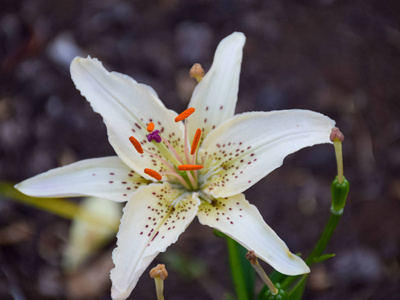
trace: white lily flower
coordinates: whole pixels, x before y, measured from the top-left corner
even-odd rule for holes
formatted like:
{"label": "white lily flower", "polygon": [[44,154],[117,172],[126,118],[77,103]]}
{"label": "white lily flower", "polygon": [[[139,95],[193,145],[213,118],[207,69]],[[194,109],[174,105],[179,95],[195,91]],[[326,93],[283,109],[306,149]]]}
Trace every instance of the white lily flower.
{"label": "white lily flower", "polygon": [[[333,120],[319,113],[305,110],[288,110],[268,112],[249,112],[234,116],[245,35],[241,33],[234,33],[221,41],[216,51],[212,67],[196,87],[189,105],[195,112],[183,122],[174,120],[178,115],[164,106],[153,89],[119,73],[107,71],[97,59],[87,58],[75,58],[71,65],[72,78],[76,86],[91,104],[94,110],[101,114],[107,127],[109,140],[118,156],[85,160],[38,175],[15,186],[26,195],[45,197],[90,195],[120,202],[127,201],[118,234],[117,248],[113,252],[114,268],[111,273],[113,299],[127,299],[139,278],[156,256],[177,240],[179,236],[197,215],[201,223],[217,229],[235,240],[280,272],[289,275],[308,273],[309,269],[302,259],[290,252],[286,245],[264,221],[256,207],[250,204],[242,193],[272,171],[281,165],[286,156],[302,148],[322,143],[331,143],[329,137],[334,124]],[[154,123],[155,129],[150,135],[147,129],[150,123]],[[190,114],[192,109],[181,114],[182,119]]]}

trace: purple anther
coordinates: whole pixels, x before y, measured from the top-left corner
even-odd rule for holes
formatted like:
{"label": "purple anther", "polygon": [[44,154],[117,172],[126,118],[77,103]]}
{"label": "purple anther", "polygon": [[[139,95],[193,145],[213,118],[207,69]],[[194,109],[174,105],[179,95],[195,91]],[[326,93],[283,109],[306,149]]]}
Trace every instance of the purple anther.
{"label": "purple anther", "polygon": [[154,131],[147,135],[147,138],[150,143],[153,140],[158,143],[160,143],[162,140],[160,136],[159,135],[160,131],[158,130],[154,130]]}

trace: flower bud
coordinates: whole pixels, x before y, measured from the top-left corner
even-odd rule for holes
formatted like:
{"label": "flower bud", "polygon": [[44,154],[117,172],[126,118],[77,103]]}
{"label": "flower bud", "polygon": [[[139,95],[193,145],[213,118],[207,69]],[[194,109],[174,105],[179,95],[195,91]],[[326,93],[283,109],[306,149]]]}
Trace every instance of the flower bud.
{"label": "flower bud", "polygon": [[332,213],[341,215],[343,213],[343,209],[345,205],[350,186],[349,182],[343,177],[343,182],[341,183],[339,182],[337,177],[336,177],[331,186],[332,200],[332,207],[331,209]]}

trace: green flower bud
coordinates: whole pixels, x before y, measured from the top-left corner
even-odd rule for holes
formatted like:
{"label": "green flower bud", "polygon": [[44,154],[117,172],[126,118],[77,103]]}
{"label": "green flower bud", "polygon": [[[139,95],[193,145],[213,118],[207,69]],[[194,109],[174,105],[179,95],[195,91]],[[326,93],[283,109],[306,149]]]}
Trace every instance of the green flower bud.
{"label": "green flower bud", "polygon": [[278,290],[278,293],[276,295],[272,295],[269,289],[267,293],[266,294],[266,299],[269,300],[283,300],[287,299],[287,295],[283,289],[281,287],[279,283],[276,283],[275,286]]}
{"label": "green flower bud", "polygon": [[339,184],[338,178],[336,177],[331,186],[332,200],[332,207],[331,209],[332,213],[341,215],[343,213],[343,209],[345,205],[350,186],[349,182],[343,177],[343,182]]}

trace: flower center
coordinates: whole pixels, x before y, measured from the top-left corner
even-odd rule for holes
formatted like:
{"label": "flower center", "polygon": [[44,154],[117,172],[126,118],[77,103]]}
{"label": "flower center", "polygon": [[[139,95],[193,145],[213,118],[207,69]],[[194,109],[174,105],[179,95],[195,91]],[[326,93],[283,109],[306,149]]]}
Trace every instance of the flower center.
{"label": "flower center", "polygon": [[[189,151],[188,146],[188,135],[187,124],[185,120],[184,141],[184,154],[182,158],[167,139],[162,136],[162,132],[158,130],[154,130],[155,126],[154,123],[150,122],[147,127],[148,134],[146,139],[150,142],[157,144],[163,142],[169,153],[171,158],[168,161],[157,154],[151,151],[143,149],[139,141],[132,136],[128,138],[138,153],[142,154],[145,152],[149,154],[153,158],[157,160],[167,167],[168,171],[158,172],[149,168],[144,168],[144,173],[159,181],[163,179],[163,176],[170,176],[181,184],[187,190],[198,190],[198,176],[197,171],[203,168],[203,165],[196,164],[197,150],[202,133],[201,129],[197,129]],[[196,111],[194,108],[189,108],[184,111],[175,118],[175,122],[183,121]]]}

